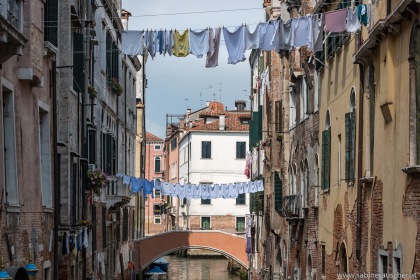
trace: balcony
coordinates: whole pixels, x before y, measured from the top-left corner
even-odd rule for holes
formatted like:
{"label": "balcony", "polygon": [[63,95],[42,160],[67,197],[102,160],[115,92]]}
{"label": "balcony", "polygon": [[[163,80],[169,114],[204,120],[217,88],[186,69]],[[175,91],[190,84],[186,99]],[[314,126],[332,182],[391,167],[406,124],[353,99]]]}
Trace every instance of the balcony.
{"label": "balcony", "polygon": [[23,27],[23,0],[0,0],[0,64],[5,62],[14,55],[22,55],[22,50],[25,44],[28,40],[24,37],[22,33]]}
{"label": "balcony", "polygon": [[111,208],[115,209],[116,208],[121,207],[127,204],[131,201],[130,190],[129,186],[125,185],[122,184],[121,180],[119,181],[109,178],[109,182],[105,190],[107,208]]}
{"label": "balcony", "polygon": [[281,216],[291,219],[301,219],[303,218],[302,199],[302,195],[298,194],[299,195],[292,195],[283,197],[282,202],[282,208],[281,213],[280,211]]}

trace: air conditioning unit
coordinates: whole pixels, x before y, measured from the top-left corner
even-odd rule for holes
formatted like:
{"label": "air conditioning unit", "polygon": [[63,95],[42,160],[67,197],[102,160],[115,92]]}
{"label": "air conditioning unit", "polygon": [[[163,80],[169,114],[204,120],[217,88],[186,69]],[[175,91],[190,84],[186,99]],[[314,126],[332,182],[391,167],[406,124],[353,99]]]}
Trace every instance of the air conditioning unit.
{"label": "air conditioning unit", "polygon": [[88,164],[88,171],[92,172],[95,171],[95,164]]}

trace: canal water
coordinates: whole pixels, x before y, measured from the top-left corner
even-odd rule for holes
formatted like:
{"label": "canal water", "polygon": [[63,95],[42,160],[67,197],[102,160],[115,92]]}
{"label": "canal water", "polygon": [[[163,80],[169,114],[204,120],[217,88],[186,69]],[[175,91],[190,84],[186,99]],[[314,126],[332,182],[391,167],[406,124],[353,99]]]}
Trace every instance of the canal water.
{"label": "canal water", "polygon": [[228,265],[228,259],[223,259],[193,258],[179,257],[172,255],[164,257],[169,261],[169,279],[174,280],[240,280],[239,276],[235,276],[230,274],[227,269]]}

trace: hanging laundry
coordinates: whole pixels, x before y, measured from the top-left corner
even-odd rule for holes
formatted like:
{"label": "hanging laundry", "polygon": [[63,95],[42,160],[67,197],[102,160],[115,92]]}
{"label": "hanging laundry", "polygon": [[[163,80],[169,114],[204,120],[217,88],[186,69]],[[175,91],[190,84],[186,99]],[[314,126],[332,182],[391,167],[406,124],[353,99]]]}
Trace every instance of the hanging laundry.
{"label": "hanging laundry", "polygon": [[216,189],[216,194],[217,198],[223,198],[223,185],[219,184],[217,184],[215,185]]}
{"label": "hanging laundry", "polygon": [[145,42],[146,48],[148,52],[152,59],[155,57],[156,51],[156,45],[155,47],[157,35],[155,31],[146,31],[145,36]]}
{"label": "hanging laundry", "polygon": [[230,32],[226,27],[223,27],[223,33],[226,46],[228,54],[228,64],[235,64],[246,60],[245,53],[245,43],[244,39],[245,27],[243,26],[238,26],[240,27],[236,27],[234,31]]}
{"label": "hanging laundry", "polygon": [[208,68],[213,68],[217,66],[218,66],[218,57],[220,44],[220,40],[221,28],[218,28],[214,29],[210,29],[209,36],[209,51],[207,54],[205,67]]}
{"label": "hanging laundry", "polygon": [[312,29],[311,27],[312,38],[311,42],[308,47],[314,51],[316,52],[319,51],[323,51],[323,33],[324,19],[324,15],[322,14],[316,14],[311,17],[311,19]]}
{"label": "hanging laundry", "polygon": [[131,55],[129,56],[143,55],[144,37],[144,32],[142,31],[123,31],[121,32],[122,44],[122,54]]}
{"label": "hanging laundry", "polygon": [[245,50],[254,49],[258,49],[260,44],[260,31],[261,23],[259,23],[256,27],[253,33],[250,32],[249,27],[248,25],[245,25]]}
{"label": "hanging laundry", "polygon": [[131,192],[132,194],[136,192],[140,192],[141,190],[144,186],[144,178],[141,178],[131,177],[130,182],[130,186]]}
{"label": "hanging laundry", "polygon": [[182,34],[180,34],[176,29],[173,36],[174,44],[172,49],[173,51],[173,55],[179,57],[184,57],[188,56],[189,52],[189,31],[187,30]]}
{"label": "hanging laundry", "polygon": [[208,53],[209,49],[209,32],[208,28],[203,30],[198,31],[190,30],[189,33],[189,41],[190,53],[197,56],[198,58],[202,58],[204,55]]}
{"label": "hanging laundry", "polygon": [[347,17],[347,31],[350,32],[354,32],[358,31],[361,27],[360,21],[359,21],[357,13],[357,8],[356,8],[353,10],[352,8],[348,8]]}
{"label": "hanging laundry", "polygon": [[193,188],[193,198],[199,199],[200,197],[201,199],[201,190],[200,185],[195,185],[194,183]]}
{"label": "hanging laundry", "polygon": [[368,19],[368,15],[367,6],[366,4],[362,4],[357,6],[357,15],[361,24],[363,24],[365,26],[367,25]]}
{"label": "hanging laundry", "polygon": [[275,20],[277,21],[272,21],[261,23],[260,30],[260,34],[259,49],[266,51],[274,50],[278,44],[279,40],[279,31],[278,33],[279,25],[279,21]]}
{"label": "hanging laundry", "polygon": [[62,248],[62,255],[64,255],[68,254],[70,250],[69,249],[69,238],[67,234],[68,233],[64,233],[63,237]]}
{"label": "hanging laundry", "polygon": [[296,25],[293,31],[294,33],[294,47],[300,47],[310,45],[312,44],[312,17],[310,16],[304,16],[302,17],[293,19]]}
{"label": "hanging laundry", "polygon": [[129,185],[130,184],[131,176],[125,175],[123,175],[122,179],[123,177],[123,184],[125,185]]}
{"label": "hanging laundry", "polygon": [[161,30],[157,32],[157,52],[158,50],[159,54],[162,54],[163,53],[164,41],[164,32]]}
{"label": "hanging laundry", "polygon": [[347,9],[342,9],[338,10],[325,13],[325,22],[324,31],[327,32],[342,32],[346,31],[346,25]]}
{"label": "hanging laundry", "polygon": [[150,194],[152,197],[153,198],[154,198],[154,194],[153,190],[154,186],[154,180],[149,181],[146,179],[144,179],[144,194],[146,195]]}
{"label": "hanging laundry", "polygon": [[185,188],[184,186],[186,193],[186,198],[189,199],[193,198],[193,185],[189,184],[187,184],[186,186],[185,184]]}
{"label": "hanging laundry", "polygon": [[217,191],[216,186],[217,185],[213,184],[209,186],[209,197],[210,199],[215,198],[217,198]]}
{"label": "hanging laundry", "polygon": [[281,20],[279,22],[279,39],[277,53],[281,50],[288,50],[288,51],[292,50],[292,49],[294,45],[294,33],[292,29],[292,23],[293,19],[290,19],[286,22],[285,22]]}
{"label": "hanging laundry", "polygon": [[83,237],[83,246],[84,248],[88,248],[88,231],[87,227],[84,228]]}

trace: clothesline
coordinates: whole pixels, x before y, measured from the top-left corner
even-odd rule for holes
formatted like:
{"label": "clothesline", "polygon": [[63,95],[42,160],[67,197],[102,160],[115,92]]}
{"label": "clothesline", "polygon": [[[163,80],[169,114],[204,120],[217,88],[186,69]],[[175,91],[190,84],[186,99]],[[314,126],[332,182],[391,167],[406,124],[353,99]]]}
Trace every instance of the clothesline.
{"label": "clothesline", "polygon": [[228,64],[235,64],[246,60],[245,50],[255,49],[266,51],[276,50],[277,52],[305,46],[314,51],[323,51],[324,40],[324,32],[328,32],[329,37],[331,33],[348,32],[357,32],[362,25],[367,26],[372,11],[371,5],[361,4],[354,8],[349,7],[329,12],[293,18],[286,21],[281,20],[270,21],[258,24],[253,32],[249,31],[249,26],[245,24],[238,26],[232,31],[225,27],[212,28],[208,27],[200,30],[187,29],[183,32],[176,30],[160,30],[122,31],[122,53],[130,56],[143,55],[146,51],[153,59],[157,53],[170,56],[183,57],[191,55],[201,58],[206,55],[206,68],[217,67],[220,42],[222,32],[228,54]]}
{"label": "clothesline", "polygon": [[158,180],[152,180],[150,181],[144,178],[139,178],[118,173],[115,177],[122,178],[124,184],[130,186],[131,195],[140,192],[145,195],[151,195],[154,199],[154,194],[153,190],[160,190],[162,195],[177,197],[181,199],[185,198],[190,199],[209,199],[216,198],[233,199],[237,198],[239,194],[252,193],[263,191],[264,187],[263,180],[223,184],[183,184],[169,182],[165,182]]}

